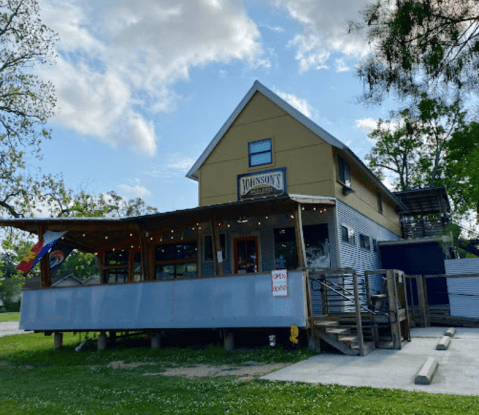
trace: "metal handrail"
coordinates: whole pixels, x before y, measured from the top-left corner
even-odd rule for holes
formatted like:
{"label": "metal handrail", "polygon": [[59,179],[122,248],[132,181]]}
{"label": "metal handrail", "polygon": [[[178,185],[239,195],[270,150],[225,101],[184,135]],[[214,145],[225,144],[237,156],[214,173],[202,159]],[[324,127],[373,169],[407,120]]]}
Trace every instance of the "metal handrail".
{"label": "metal handrail", "polygon": [[[351,301],[353,300],[340,292],[331,287],[325,283],[321,281],[311,278],[311,280],[315,281],[328,288],[337,294],[346,299],[349,301]],[[363,305],[359,306],[367,311],[375,315],[378,314],[371,310],[370,310]],[[339,287],[337,284],[333,283],[331,284],[333,284]],[[344,289],[343,287],[343,291],[348,291]],[[350,295],[355,295],[350,293]]]}

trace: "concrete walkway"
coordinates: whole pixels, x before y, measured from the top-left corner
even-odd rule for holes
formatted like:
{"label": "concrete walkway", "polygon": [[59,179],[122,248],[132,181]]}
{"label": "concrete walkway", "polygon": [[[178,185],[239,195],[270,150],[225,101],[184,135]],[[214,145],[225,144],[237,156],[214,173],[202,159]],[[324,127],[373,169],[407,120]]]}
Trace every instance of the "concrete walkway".
{"label": "concrete walkway", "polygon": [[[448,328],[433,327],[411,329],[412,341],[404,345],[401,350],[376,349],[365,357],[358,357],[325,353],[272,373],[262,377],[261,380],[267,380],[331,384],[338,384],[348,386],[364,386],[436,393],[479,396],[479,329],[458,328],[448,350],[442,351],[435,350],[437,344]],[[439,367],[431,385],[415,385],[414,380],[416,375],[429,356],[437,358]]]}
{"label": "concrete walkway", "polygon": [[27,332],[23,330],[19,330],[19,322],[17,321],[15,322],[0,322],[0,337],[11,335],[33,333],[31,332]]}

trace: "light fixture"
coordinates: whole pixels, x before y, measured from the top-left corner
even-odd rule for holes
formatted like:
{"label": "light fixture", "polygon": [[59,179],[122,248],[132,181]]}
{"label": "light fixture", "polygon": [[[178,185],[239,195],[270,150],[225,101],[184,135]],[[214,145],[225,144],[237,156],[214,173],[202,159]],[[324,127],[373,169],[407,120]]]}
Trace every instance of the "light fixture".
{"label": "light fixture", "polygon": [[356,192],[353,189],[347,186],[343,186],[342,191],[343,195],[346,196],[350,194]]}
{"label": "light fixture", "polygon": [[238,223],[243,224],[248,222],[248,218],[247,218],[243,216],[241,218],[240,216],[237,220]]}

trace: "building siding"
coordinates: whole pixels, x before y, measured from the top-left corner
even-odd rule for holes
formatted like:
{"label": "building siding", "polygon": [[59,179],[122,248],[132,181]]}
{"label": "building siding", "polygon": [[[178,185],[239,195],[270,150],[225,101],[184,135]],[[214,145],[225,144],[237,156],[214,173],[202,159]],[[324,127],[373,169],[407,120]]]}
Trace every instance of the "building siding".
{"label": "building siding", "polygon": [[[465,278],[446,278],[450,305],[450,316],[459,316],[473,318],[479,318],[479,277],[467,277]],[[457,259],[445,260],[445,269],[447,275],[460,274],[479,273],[479,258],[469,258],[465,259]]]}
{"label": "building siding", "polygon": [[[337,238],[339,245],[340,260],[339,261],[340,267],[355,269],[358,275],[363,275],[366,270],[382,269],[382,264],[379,249],[377,253],[373,251],[373,238],[377,241],[384,241],[399,240],[400,237],[388,229],[380,225],[340,200],[337,200]],[[355,241],[354,245],[342,241],[341,234],[341,227],[342,225],[354,230],[355,237]],[[370,276],[370,288],[373,293],[380,292],[382,285],[382,275]],[[369,250],[360,247],[359,233],[369,237],[371,245]]]}

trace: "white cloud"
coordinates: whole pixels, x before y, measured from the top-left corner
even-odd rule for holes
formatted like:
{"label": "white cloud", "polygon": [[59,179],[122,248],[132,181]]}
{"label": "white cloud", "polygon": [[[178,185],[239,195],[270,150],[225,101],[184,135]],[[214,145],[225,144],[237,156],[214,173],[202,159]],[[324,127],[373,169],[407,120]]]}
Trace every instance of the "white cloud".
{"label": "white cloud", "polygon": [[166,156],[160,165],[156,165],[144,173],[155,178],[170,179],[185,176],[190,169],[193,165],[195,163],[196,159],[186,156],[180,153],[172,153]]}
{"label": "white cloud", "polygon": [[360,129],[368,135],[372,133],[377,127],[377,120],[374,120],[374,119],[370,117],[368,118],[356,120],[356,127]]}
{"label": "white cloud", "polygon": [[292,106],[305,115],[310,118],[313,115],[314,111],[313,107],[304,99],[298,97],[292,94],[289,94],[275,89],[274,92]]}
{"label": "white cloud", "polygon": [[[302,31],[291,40],[290,45],[297,48],[296,58],[299,62],[301,71],[306,71],[310,69],[318,69],[329,68],[327,63],[333,53],[340,53],[346,56],[355,58],[365,56],[369,51],[367,41],[358,34],[348,35],[348,20],[360,21],[359,11],[367,4],[369,0],[275,0],[276,6],[287,10],[291,17],[301,25]],[[346,64],[337,66],[336,71],[345,71]]]}
{"label": "white cloud", "polygon": [[124,194],[128,197],[137,198],[137,197],[142,198],[144,198],[150,195],[151,193],[149,190],[144,187],[140,185],[140,183],[139,179],[136,179],[131,182],[131,184],[123,184],[117,185],[117,186],[123,194]]}
{"label": "white cloud", "polygon": [[347,66],[347,65],[344,58],[337,58],[339,59],[335,59],[334,64],[335,64],[336,72],[343,72],[350,71],[351,68]]}
{"label": "white cloud", "polygon": [[133,3],[126,0],[114,2],[106,0],[42,0],[43,21],[50,27],[59,33],[61,40],[57,45],[59,57],[56,64],[50,69],[44,69],[44,76],[54,82],[58,99],[57,122],[83,134],[89,134],[112,146],[127,145],[151,155],[156,152],[158,139],[151,119],[158,111],[172,111],[178,98],[173,91],[175,81],[187,79],[192,68],[205,66],[214,63],[228,64],[234,61],[244,61],[249,67],[269,66],[260,42],[260,33],[256,25],[236,2],[229,0],[199,0],[195,2],[178,0],[173,3],[167,0],[145,0]]}

